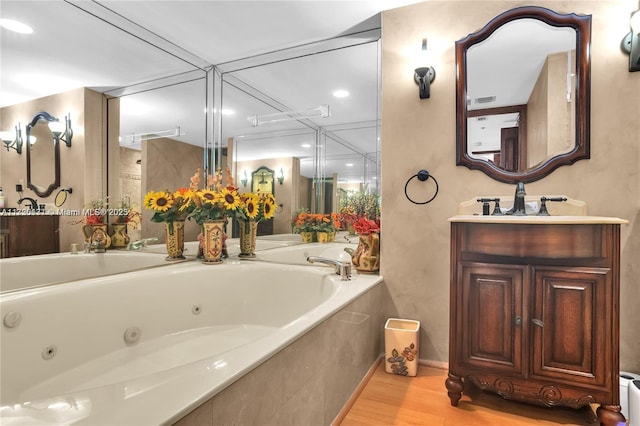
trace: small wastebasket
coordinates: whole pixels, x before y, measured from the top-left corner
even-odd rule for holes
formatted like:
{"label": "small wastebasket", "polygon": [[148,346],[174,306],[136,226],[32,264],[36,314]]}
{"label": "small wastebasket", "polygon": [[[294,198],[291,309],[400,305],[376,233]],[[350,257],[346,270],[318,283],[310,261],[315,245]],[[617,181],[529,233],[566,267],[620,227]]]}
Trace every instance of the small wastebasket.
{"label": "small wastebasket", "polygon": [[389,373],[407,376],[417,376],[417,369],[420,322],[416,320],[389,318],[385,325],[385,371]]}

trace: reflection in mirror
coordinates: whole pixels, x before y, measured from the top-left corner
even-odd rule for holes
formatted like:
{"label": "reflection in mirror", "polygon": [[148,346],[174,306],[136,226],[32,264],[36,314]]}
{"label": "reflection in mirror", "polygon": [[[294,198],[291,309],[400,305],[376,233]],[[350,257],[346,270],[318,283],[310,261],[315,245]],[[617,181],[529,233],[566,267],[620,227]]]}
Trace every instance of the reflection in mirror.
{"label": "reflection in mirror", "polygon": [[530,182],[542,178],[561,165],[571,164],[581,158],[589,158],[589,66],[590,16],[562,15],[541,7],[522,7],[508,11],[494,19],[481,30],[456,43],[456,58],[458,63],[457,106],[458,133],[457,138],[457,164],[481,170],[495,179],[505,182]]}
{"label": "reflection in mirror", "polygon": [[60,153],[59,140],[55,138],[49,127],[49,123],[58,121],[57,118],[46,112],[40,112],[34,116],[31,122],[26,126],[27,176],[27,184],[28,188],[34,191],[39,197],[48,197],[54,190],[60,186]]}
{"label": "reflection in mirror", "polygon": [[[228,144],[237,182],[242,183],[245,171],[249,174],[261,165],[277,171],[283,170],[286,177],[283,184],[274,185],[275,196],[279,207],[275,215],[273,233],[291,233],[291,218],[296,210],[304,207],[315,213],[337,212],[339,208],[338,193],[344,197],[364,190],[377,194],[380,159],[379,148],[378,91],[379,79],[379,45],[377,39],[360,44],[273,62],[223,74],[222,127],[223,138]],[[289,111],[307,110],[329,104],[329,117],[299,118],[253,126],[247,117]],[[333,94],[339,89],[349,91],[348,97],[338,97],[341,93]]]}
{"label": "reflection in mirror", "polygon": [[[110,190],[110,201],[116,205],[125,205],[129,202],[130,208],[142,214],[142,219],[139,229],[129,229],[132,240],[155,237],[164,242],[164,226],[150,221],[151,213],[141,208],[144,195],[150,191],[173,190],[188,186],[191,177],[198,168],[203,168],[205,132],[205,86],[204,73],[200,73],[200,78],[123,96],[118,99],[120,111],[120,128],[118,180],[117,187]],[[185,226],[185,238],[189,241],[195,240],[199,231],[195,222],[187,222]],[[163,123],[163,128],[158,128],[158,123]]]}

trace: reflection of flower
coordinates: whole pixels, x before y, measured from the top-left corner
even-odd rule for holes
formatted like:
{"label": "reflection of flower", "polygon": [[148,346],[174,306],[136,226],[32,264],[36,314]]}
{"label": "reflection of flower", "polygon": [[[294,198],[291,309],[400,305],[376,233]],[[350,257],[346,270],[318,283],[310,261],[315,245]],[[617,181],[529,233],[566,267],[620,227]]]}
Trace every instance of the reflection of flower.
{"label": "reflection of flower", "polygon": [[293,232],[295,233],[320,231],[321,232],[333,232],[340,226],[340,222],[338,219],[338,215],[334,213],[328,214],[323,214],[311,213],[306,209],[299,209],[294,217],[292,221],[293,225]]}
{"label": "reflection of flower", "polygon": [[271,194],[261,193],[240,193],[240,204],[235,213],[236,219],[243,221],[255,220],[257,222],[269,219],[273,217],[275,213],[276,203],[275,197]]}
{"label": "reflection of flower", "polygon": [[118,208],[111,209],[111,213],[113,216],[113,224],[127,224],[136,228],[140,222],[140,212],[135,209],[127,198],[120,201]]}
{"label": "reflection of flower", "polygon": [[353,224],[353,226],[357,234],[361,235],[365,235],[373,233],[380,233],[380,226],[379,222],[363,217],[359,217]]}

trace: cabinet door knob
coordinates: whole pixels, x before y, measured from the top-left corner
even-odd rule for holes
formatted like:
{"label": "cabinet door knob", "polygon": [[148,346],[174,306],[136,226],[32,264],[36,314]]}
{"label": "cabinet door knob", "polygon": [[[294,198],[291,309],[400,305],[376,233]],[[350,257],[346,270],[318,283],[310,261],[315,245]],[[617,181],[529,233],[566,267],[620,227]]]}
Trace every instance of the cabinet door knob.
{"label": "cabinet door knob", "polygon": [[532,319],[533,324],[540,327],[544,327],[544,324],[542,320],[533,318],[535,319]]}
{"label": "cabinet door knob", "polygon": [[516,326],[520,326],[522,322],[522,318],[520,316],[516,316],[518,317],[515,317],[515,319],[514,323]]}

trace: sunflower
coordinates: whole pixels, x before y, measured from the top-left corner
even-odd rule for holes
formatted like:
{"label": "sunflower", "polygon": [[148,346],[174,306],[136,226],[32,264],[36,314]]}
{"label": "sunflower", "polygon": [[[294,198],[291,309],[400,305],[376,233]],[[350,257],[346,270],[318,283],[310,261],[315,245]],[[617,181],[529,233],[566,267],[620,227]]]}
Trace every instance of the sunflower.
{"label": "sunflower", "polygon": [[245,201],[245,206],[246,216],[250,219],[254,219],[258,216],[259,212],[259,201],[258,197],[253,196],[249,196]]}
{"label": "sunflower", "polygon": [[265,219],[270,219],[274,216],[275,212],[275,199],[270,197],[264,201],[263,208],[263,215]]}
{"label": "sunflower", "polygon": [[235,190],[230,190],[227,188],[223,188],[220,192],[221,201],[224,203],[226,210],[235,210],[240,207],[241,201],[240,197]]}
{"label": "sunflower", "polygon": [[218,202],[219,200],[217,192],[210,190],[202,190],[197,193],[197,194],[202,202],[212,204]]}
{"label": "sunflower", "polygon": [[174,204],[174,200],[170,193],[160,191],[162,192],[149,193],[145,198],[145,205],[154,210],[162,212],[166,212]]}

